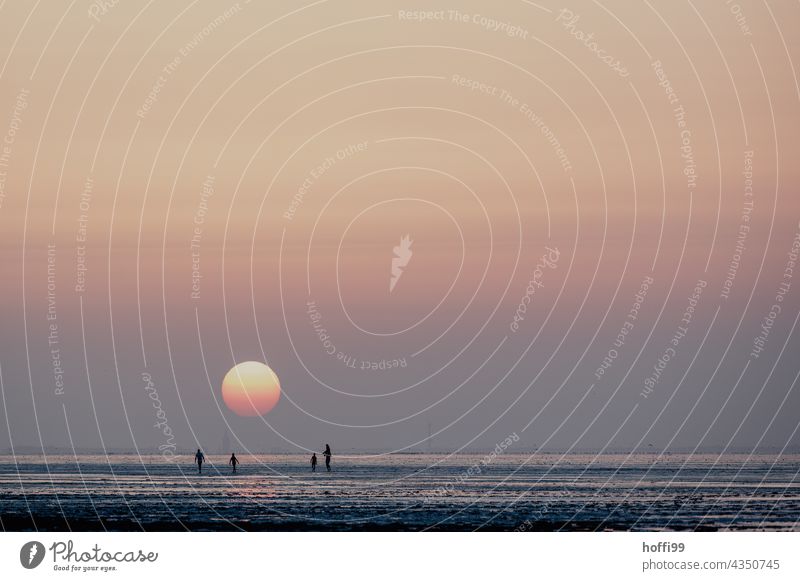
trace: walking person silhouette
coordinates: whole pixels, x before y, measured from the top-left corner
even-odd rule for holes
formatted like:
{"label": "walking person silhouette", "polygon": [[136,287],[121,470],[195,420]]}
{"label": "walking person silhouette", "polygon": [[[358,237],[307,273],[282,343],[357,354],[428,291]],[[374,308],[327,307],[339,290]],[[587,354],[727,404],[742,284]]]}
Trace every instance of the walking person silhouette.
{"label": "walking person silhouette", "polygon": [[201,474],[202,472],[202,466],[204,459],[204,455],[201,451],[199,448],[195,456],[195,462],[198,466],[198,473]]}
{"label": "walking person silhouette", "polygon": [[330,464],[332,455],[329,444],[325,444],[325,452],[324,450],[323,454],[325,457],[325,462],[327,471],[330,472],[331,470]]}
{"label": "walking person silhouette", "polygon": [[232,453],[229,463],[232,467],[232,472],[236,474],[236,467],[239,462],[235,455],[235,453]]}
{"label": "walking person silhouette", "polygon": [[315,453],[312,453],[311,462],[310,460],[311,464],[312,472],[316,472],[317,458]]}

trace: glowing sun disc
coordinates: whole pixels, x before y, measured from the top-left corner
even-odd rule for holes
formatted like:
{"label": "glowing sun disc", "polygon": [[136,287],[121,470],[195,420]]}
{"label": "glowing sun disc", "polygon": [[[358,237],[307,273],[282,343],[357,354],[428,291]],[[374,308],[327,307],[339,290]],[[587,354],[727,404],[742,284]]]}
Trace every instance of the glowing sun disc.
{"label": "glowing sun disc", "polygon": [[270,367],[262,363],[254,361],[249,361],[235,365],[225,376],[222,383],[222,397],[227,407],[238,415],[248,417],[264,415],[273,409],[280,398],[280,384],[277,376]]}

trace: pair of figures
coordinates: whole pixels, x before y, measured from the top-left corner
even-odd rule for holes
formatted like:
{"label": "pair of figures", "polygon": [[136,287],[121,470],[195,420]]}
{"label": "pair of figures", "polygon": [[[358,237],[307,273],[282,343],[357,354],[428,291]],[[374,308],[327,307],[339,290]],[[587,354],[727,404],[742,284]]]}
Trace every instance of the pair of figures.
{"label": "pair of figures", "polygon": [[[198,449],[195,458],[195,462],[198,467],[198,473],[202,474],[202,465],[205,459],[204,455],[200,449]],[[232,472],[235,473],[236,471],[236,466],[240,463],[233,452],[231,456],[228,463],[232,466]]]}
{"label": "pair of figures", "polygon": [[[332,454],[331,453],[330,447],[327,443],[325,446],[325,451],[322,453],[325,457],[325,462],[327,471],[330,472],[331,470],[330,463]],[[317,458],[315,453],[313,453],[311,458],[311,462],[312,472],[316,471]]]}

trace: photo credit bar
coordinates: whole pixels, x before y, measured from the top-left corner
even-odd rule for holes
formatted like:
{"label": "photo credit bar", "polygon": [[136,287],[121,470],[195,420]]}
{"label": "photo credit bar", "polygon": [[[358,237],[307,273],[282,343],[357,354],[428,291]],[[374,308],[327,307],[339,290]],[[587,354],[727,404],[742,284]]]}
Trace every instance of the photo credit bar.
{"label": "photo credit bar", "polygon": [[[0,536],[0,557],[5,579],[42,579],[63,576],[125,580],[184,578],[195,575],[204,578],[245,578],[252,572],[275,578],[308,578],[318,574],[335,581],[374,580],[379,570],[381,579],[393,580],[451,578],[467,579],[556,578],[646,579],[655,575],[658,579],[797,579],[800,572],[796,550],[800,533],[747,532],[725,535],[710,533],[616,533],[612,534],[542,533],[464,535],[460,533],[412,534],[371,532],[349,533],[304,532],[289,535],[278,532],[236,534],[208,533],[60,533],[12,532]],[[34,567],[23,566],[32,551]],[[319,547],[324,547],[324,555],[319,555]]]}

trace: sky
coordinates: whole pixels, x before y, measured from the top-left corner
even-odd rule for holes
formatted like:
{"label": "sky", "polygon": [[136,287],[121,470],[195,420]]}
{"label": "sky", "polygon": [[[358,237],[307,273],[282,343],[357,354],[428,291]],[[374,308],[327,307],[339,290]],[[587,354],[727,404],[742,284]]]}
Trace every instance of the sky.
{"label": "sky", "polygon": [[[209,2],[4,4],[0,21],[0,314],[0,449],[219,450],[226,432],[237,451],[320,451],[323,445],[354,452],[486,450],[516,433],[515,450],[777,451],[798,448],[800,275],[795,263],[800,245],[798,41],[787,23],[798,21],[796,4],[729,3],[514,2]],[[224,406],[221,380],[235,364],[247,361],[267,362],[281,381],[281,401],[265,416],[241,417]]]}

